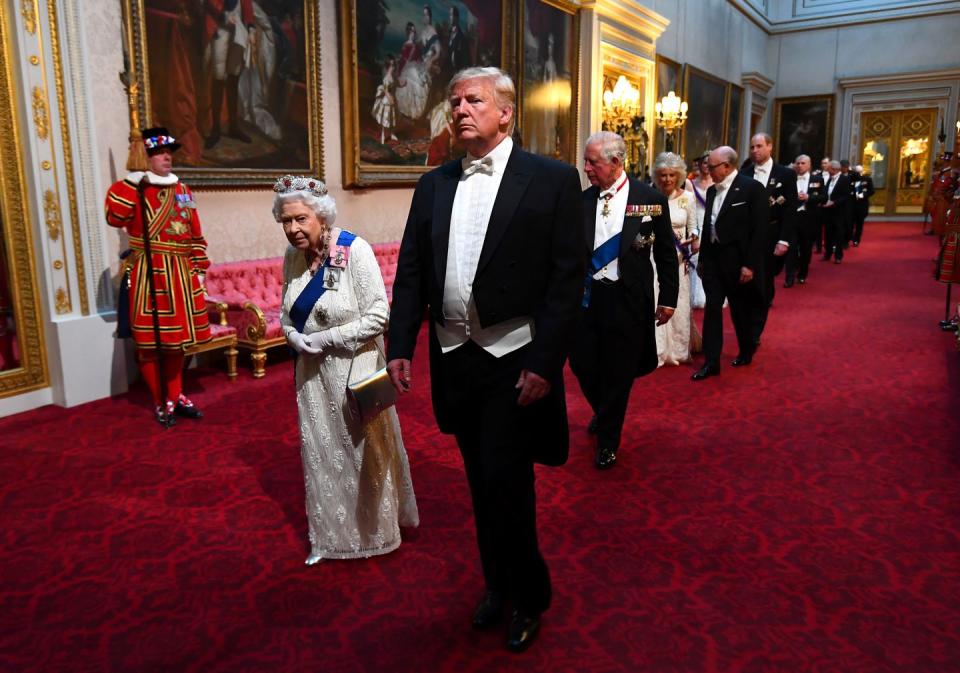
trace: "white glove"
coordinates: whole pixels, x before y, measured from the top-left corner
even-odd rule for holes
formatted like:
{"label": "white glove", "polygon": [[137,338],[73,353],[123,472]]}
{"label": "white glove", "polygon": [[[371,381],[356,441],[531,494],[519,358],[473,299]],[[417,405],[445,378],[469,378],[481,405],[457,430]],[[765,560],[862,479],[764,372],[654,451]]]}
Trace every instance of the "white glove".
{"label": "white glove", "polygon": [[297,353],[315,355],[320,353],[322,349],[315,347],[312,343],[311,338],[297,331],[292,331],[287,334],[287,342]]}
{"label": "white glove", "polygon": [[340,348],[346,347],[338,329],[336,327],[310,334],[309,339],[312,346],[318,348],[323,352],[335,347]]}

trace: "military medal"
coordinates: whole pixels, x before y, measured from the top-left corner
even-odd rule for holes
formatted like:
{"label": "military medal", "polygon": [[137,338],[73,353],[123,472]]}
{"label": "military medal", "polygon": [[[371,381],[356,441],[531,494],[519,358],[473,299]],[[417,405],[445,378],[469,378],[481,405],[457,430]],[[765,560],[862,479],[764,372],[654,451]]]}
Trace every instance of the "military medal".
{"label": "military medal", "polygon": [[349,258],[349,246],[334,245],[330,253],[329,262],[331,267],[339,269],[345,269]]}
{"label": "military medal", "polygon": [[610,212],[609,201],[629,182],[625,177],[623,181],[613,192],[608,192],[602,195],[604,201],[603,206],[600,214],[605,218],[609,216]]}
{"label": "military medal", "polygon": [[330,290],[338,290],[340,282],[341,269],[331,266],[325,270],[323,282],[324,288]]}

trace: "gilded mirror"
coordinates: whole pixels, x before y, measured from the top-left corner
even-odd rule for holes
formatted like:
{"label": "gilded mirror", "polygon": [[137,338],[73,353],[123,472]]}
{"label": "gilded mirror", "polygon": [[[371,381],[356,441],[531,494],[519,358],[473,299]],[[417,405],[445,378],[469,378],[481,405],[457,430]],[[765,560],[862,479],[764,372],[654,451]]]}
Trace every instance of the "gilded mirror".
{"label": "gilded mirror", "polygon": [[18,122],[12,73],[13,41],[10,33],[9,3],[0,3],[0,138],[0,264],[0,363],[0,398],[49,386],[39,306],[30,219],[27,211],[20,126]]}

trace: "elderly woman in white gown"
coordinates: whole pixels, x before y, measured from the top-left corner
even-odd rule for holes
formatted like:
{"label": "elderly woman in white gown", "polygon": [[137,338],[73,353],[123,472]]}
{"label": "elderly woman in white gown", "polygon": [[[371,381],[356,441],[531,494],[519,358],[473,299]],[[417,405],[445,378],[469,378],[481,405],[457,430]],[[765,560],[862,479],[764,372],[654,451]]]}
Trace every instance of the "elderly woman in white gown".
{"label": "elderly woman in white gown", "polygon": [[296,351],[295,378],[311,552],[305,563],[313,564],[323,559],[359,558],[388,553],[400,546],[400,526],[418,526],[419,518],[409,468],[395,409],[390,407],[365,424],[350,418],[344,393],[354,353],[351,383],[377,371],[389,310],[383,280],[371,246],[362,239],[333,226],[337,207],[321,181],[307,177],[284,176],[276,182],[273,211],[290,244],[285,254],[281,325],[289,345]]}
{"label": "elderly woman in white gown", "polygon": [[691,352],[699,349],[699,332],[692,318],[690,291],[689,257],[699,249],[699,232],[694,195],[683,190],[686,177],[686,165],[681,156],[665,151],[656,157],[653,169],[654,184],[668,199],[671,220],[681,271],[677,307],[673,317],[669,322],[656,328],[659,365],[677,365],[691,360]]}

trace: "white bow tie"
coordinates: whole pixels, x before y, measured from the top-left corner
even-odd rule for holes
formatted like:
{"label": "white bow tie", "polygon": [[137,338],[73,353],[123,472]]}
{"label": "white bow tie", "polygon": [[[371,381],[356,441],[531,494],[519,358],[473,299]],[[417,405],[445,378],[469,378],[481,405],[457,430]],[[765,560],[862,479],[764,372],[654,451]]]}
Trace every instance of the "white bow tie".
{"label": "white bow tie", "polygon": [[468,166],[463,171],[463,176],[469,176],[478,172],[482,172],[489,175],[493,175],[493,161],[490,156],[486,156],[480,159],[471,160]]}

